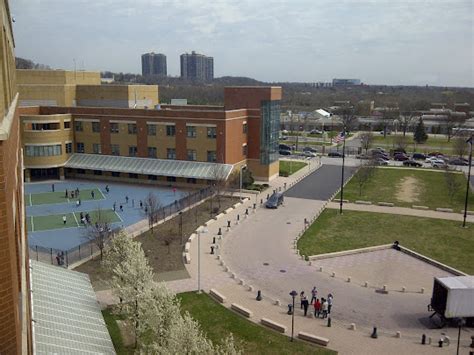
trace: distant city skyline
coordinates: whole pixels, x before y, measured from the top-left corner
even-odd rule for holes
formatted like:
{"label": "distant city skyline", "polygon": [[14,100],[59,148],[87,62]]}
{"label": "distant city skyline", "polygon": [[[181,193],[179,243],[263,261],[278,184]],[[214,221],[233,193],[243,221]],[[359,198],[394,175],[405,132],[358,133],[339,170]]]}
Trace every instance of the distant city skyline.
{"label": "distant city skyline", "polygon": [[180,54],[194,50],[214,57],[216,61],[215,76],[245,76],[268,82],[329,82],[334,78],[359,78],[366,84],[458,86],[474,87],[473,58],[473,32],[474,4],[469,0],[425,1],[331,1],[327,0],[283,2],[273,0],[263,1],[233,1],[203,2],[196,0],[165,1],[137,0],[132,2],[123,0],[84,0],[68,3],[55,0],[17,0],[10,4],[12,14],[15,18],[14,29],[17,56],[62,69],[73,69],[75,60],[78,69],[137,73],[141,72],[140,56],[151,51],[167,54],[169,76],[180,76]]}

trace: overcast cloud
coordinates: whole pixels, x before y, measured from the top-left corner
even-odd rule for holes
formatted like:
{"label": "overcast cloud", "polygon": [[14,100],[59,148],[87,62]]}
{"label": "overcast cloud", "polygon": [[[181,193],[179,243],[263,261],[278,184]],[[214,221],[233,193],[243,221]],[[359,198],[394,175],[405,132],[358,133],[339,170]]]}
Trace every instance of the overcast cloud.
{"label": "overcast cloud", "polygon": [[179,76],[179,54],[193,50],[214,57],[215,76],[246,76],[265,81],[329,81],[333,78],[359,78],[367,84],[382,84],[474,86],[473,63],[474,59],[473,32],[474,5],[472,0],[408,1],[390,1],[290,0],[286,1],[264,0],[218,0],[208,1],[188,0],[10,0],[11,12],[15,18],[14,29],[17,55],[55,68],[72,69],[74,57],[79,68],[141,73],[140,54],[151,51],[167,54],[168,75]]}

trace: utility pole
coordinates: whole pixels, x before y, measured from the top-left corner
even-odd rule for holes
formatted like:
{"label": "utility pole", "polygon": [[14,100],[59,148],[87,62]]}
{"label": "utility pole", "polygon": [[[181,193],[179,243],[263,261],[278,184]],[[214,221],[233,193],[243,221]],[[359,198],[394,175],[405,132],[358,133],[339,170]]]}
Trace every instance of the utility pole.
{"label": "utility pole", "polygon": [[343,204],[344,181],[344,176],[345,156],[345,151],[346,131],[346,126],[344,126],[343,129],[343,142],[342,161],[341,180],[341,185],[340,204],[340,214],[342,214]]}
{"label": "utility pole", "polygon": [[471,168],[472,162],[472,154],[473,140],[473,136],[471,133],[471,137],[466,142],[470,144],[470,151],[468,163],[469,164],[468,169],[468,173],[466,190],[465,201],[464,212],[463,221],[463,225],[461,226],[465,227],[466,226],[466,222],[468,205],[468,200],[470,185]]}

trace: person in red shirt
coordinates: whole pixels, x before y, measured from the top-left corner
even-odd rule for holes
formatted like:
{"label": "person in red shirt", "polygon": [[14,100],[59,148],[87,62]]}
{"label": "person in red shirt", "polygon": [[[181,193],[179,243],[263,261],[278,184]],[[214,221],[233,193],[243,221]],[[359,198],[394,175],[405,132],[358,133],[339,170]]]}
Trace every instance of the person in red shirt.
{"label": "person in red shirt", "polygon": [[317,300],[314,303],[314,315],[315,317],[319,317],[320,316],[321,308],[321,303],[319,299],[315,299]]}

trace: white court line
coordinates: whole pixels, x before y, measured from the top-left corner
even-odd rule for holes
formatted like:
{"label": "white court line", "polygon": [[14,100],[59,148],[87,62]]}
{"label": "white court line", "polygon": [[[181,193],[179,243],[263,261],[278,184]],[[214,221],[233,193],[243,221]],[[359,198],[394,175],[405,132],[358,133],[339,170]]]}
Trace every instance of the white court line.
{"label": "white court line", "polygon": [[32,195],[30,192],[29,197],[29,205],[32,206]]}
{"label": "white court line", "polygon": [[75,212],[72,212],[73,215],[77,225],[77,227],[81,227],[80,226],[78,222],[77,218],[75,214]]}
{"label": "white court line", "polygon": [[124,222],[120,215],[116,212],[118,211],[114,211],[114,212],[118,217],[122,223]]}
{"label": "white court line", "polygon": [[104,194],[103,193],[100,188],[97,188],[97,189],[100,193],[102,195],[102,199],[104,199],[105,201],[106,198]]}
{"label": "white court line", "polygon": [[33,216],[29,217],[31,218],[31,232],[34,232],[34,225]]}

